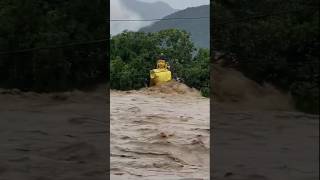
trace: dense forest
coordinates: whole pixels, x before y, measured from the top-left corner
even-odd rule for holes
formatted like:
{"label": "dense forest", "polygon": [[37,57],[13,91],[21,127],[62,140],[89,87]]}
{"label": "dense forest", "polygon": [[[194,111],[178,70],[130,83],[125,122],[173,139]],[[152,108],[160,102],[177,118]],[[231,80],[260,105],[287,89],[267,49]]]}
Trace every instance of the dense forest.
{"label": "dense forest", "polygon": [[210,59],[209,50],[200,48],[200,49],[195,48],[190,36],[186,31],[174,29],[169,29],[153,33],[135,32],[124,32],[111,38],[110,47],[110,55],[111,59],[110,72],[110,76],[111,88],[123,90],[136,89],[144,87],[145,80],[149,78],[149,71],[155,67],[157,59],[161,53],[164,53],[169,59],[170,66],[174,76],[183,79],[185,84],[200,90],[204,96],[209,96],[209,63]]}
{"label": "dense forest", "polygon": [[319,24],[319,1],[315,0],[306,1],[302,0],[268,0],[258,1],[236,0],[217,0],[213,5],[213,21],[212,40],[213,54],[222,54],[224,59],[237,63],[236,67],[248,77],[254,80],[262,85],[266,82],[274,85],[285,92],[290,92],[294,99],[297,108],[303,111],[315,113],[319,111]]}
{"label": "dense forest", "polygon": [[[26,1],[16,0],[0,0],[0,88],[18,88],[22,90],[42,91],[60,91],[75,88],[90,86],[99,82],[105,82],[109,73],[106,72],[107,66],[107,50],[108,34],[107,19],[108,15],[107,6],[108,2],[104,0],[72,0],[68,1],[60,0],[45,1],[41,0],[30,0]],[[96,41],[96,40],[106,39],[103,41]]]}

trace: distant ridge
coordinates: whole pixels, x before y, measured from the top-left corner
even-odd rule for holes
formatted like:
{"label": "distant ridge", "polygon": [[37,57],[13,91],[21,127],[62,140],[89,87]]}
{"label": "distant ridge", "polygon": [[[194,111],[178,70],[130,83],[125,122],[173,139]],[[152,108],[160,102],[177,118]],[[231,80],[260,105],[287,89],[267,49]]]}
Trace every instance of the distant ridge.
{"label": "distant ridge", "polygon": [[[191,37],[193,41],[197,47],[205,48],[209,48],[210,46],[210,20],[209,18],[207,19],[192,19],[182,20],[184,19],[178,20],[161,20],[154,23],[148,26],[142,28],[138,31],[149,32],[156,32],[161,30],[175,28],[185,30],[191,34]],[[188,8],[180,11],[178,11],[167,16],[163,17],[163,19],[179,18],[194,17],[210,17],[210,10],[209,5],[202,5],[204,6],[192,7]]]}
{"label": "distant ridge", "polygon": [[142,19],[160,19],[164,17],[177,11],[179,10],[173,8],[169,5],[163,2],[144,2],[136,0],[119,0],[123,3],[122,4],[126,6],[126,8],[140,15]]}

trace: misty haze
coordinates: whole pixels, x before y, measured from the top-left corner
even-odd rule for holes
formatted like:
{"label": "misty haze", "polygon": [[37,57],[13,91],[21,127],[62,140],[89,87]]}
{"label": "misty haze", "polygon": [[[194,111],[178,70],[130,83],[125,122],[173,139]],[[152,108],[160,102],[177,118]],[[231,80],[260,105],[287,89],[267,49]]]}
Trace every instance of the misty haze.
{"label": "misty haze", "polygon": [[131,21],[130,20],[145,19],[161,19],[172,14],[185,9],[189,7],[193,7],[200,6],[205,4],[209,4],[209,1],[191,1],[187,3],[182,1],[170,1],[164,0],[158,1],[150,0],[110,0],[110,16],[111,20],[128,20],[130,21],[121,21],[122,22],[112,21],[110,23],[110,31],[111,35],[117,35],[125,30],[132,31],[138,31],[142,28],[148,26],[152,24],[157,21]]}

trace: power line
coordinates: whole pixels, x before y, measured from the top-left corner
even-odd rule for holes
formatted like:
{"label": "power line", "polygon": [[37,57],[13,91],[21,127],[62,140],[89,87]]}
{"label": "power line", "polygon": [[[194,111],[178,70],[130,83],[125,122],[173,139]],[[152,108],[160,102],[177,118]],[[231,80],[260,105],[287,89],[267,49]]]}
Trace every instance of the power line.
{"label": "power line", "polygon": [[[305,9],[302,9],[298,10],[293,10],[277,12],[265,14],[258,14],[250,16],[243,18],[232,18],[225,20],[218,20],[223,22],[215,22],[218,21],[216,17],[214,18],[213,25],[220,25],[231,24],[240,23],[246,21],[255,20],[259,19],[264,18],[275,16],[284,15],[288,14],[299,13],[303,11],[305,11]],[[310,10],[319,10],[316,8],[310,8]]]}
{"label": "power line", "polygon": [[[256,19],[263,18],[271,16],[281,15],[286,14],[297,13],[303,11],[305,11],[305,9],[301,9],[299,10],[283,11],[279,12],[264,14],[258,14],[250,16],[245,18],[239,19],[234,18],[226,20],[227,21],[223,20],[224,22],[219,23],[215,23],[213,24],[220,25],[232,23],[235,23],[243,21]],[[111,19],[106,21],[115,22],[127,22],[152,21],[158,21],[165,20],[163,21],[170,20],[191,20],[206,19],[210,19],[210,17],[184,17],[180,18],[171,18],[153,19]],[[318,10],[315,8],[309,8],[312,10]]]}
{"label": "power line", "polygon": [[186,17],[182,18],[171,18],[155,19],[111,19],[106,21],[115,22],[129,22],[134,21],[132,22],[139,21],[157,21],[166,20],[164,21],[171,20],[195,20],[204,19],[208,19],[211,17]]}
{"label": "power line", "polygon": [[[69,44],[52,46],[44,47],[31,48],[27,49],[12,51],[4,52],[0,52],[0,55],[16,54],[21,53],[32,51],[42,50],[47,49],[54,49],[68,47],[80,45],[95,44],[103,42],[107,42],[110,40],[108,39],[102,39],[98,40],[90,41],[86,42],[74,43]],[[229,19],[219,23],[214,23],[215,26],[242,22],[256,19],[265,18],[271,16],[273,16],[285,14],[296,13],[301,11],[305,11],[302,8],[301,10],[285,11],[273,13],[265,14],[250,16],[245,18],[239,19],[233,18],[235,19]],[[112,21],[117,22],[126,21],[149,21],[170,20],[191,20],[204,19],[208,19],[211,17],[187,17],[183,18],[173,18],[153,19],[112,19],[108,21]],[[317,9],[315,8],[310,8],[313,9]]]}
{"label": "power line", "polygon": [[50,46],[44,47],[39,47],[26,49],[11,51],[4,52],[0,52],[0,56],[1,55],[16,54],[28,52],[33,51],[49,49],[56,49],[60,48],[76,46],[81,45],[96,44],[104,42],[108,42],[110,40],[108,39],[98,39],[100,40],[96,40],[84,42],[73,43],[61,45]]}

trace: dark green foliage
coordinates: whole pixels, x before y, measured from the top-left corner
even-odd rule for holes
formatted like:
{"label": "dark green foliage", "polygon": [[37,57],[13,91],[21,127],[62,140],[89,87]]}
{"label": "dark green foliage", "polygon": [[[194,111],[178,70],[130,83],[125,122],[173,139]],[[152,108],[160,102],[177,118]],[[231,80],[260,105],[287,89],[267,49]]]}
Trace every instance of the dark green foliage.
{"label": "dark green foliage", "polygon": [[[107,1],[95,0],[91,1],[79,0],[64,1],[60,0],[49,1],[37,0],[1,0],[0,5],[0,52],[41,47],[53,46],[81,42],[85,42],[103,38],[107,40],[107,25],[106,21],[107,17]],[[0,87],[11,88],[19,88],[23,90],[50,91],[58,91],[89,86],[107,80],[107,44],[106,42],[96,43],[97,44],[71,46],[62,48],[44,49],[27,52],[2,55],[0,53]]]}
{"label": "dark green foliage", "polygon": [[184,69],[183,68],[183,73],[182,77],[185,81],[185,82],[188,86],[195,87],[200,90],[203,96],[209,97],[210,78],[209,73],[210,75],[210,70],[209,66],[210,60],[209,50],[207,49],[200,49],[190,64],[186,65]]}
{"label": "dark green foliage", "polygon": [[[318,85],[319,81],[319,11],[319,1],[289,0],[274,0],[252,1],[241,0],[237,1],[233,0],[225,0],[223,1],[215,1],[214,16],[214,24],[213,34],[214,50],[225,53],[230,57],[234,57],[239,63],[239,68],[245,75],[261,84],[265,82],[272,83],[282,90],[291,93],[296,101],[297,108],[307,112],[318,112],[319,106],[319,89]],[[258,18],[246,19],[253,16]],[[233,23],[227,23],[231,19]],[[258,17],[256,15],[267,15]]]}
{"label": "dark green foliage", "polygon": [[111,88],[123,90],[136,89],[143,87],[149,77],[149,71],[155,67],[158,56],[162,53],[169,57],[169,62],[173,76],[183,78],[186,84],[192,87],[194,87],[202,91],[204,95],[209,93],[209,49],[200,49],[194,57],[192,55],[196,50],[187,32],[180,30],[171,29],[153,33],[133,32],[124,32],[111,38],[111,63],[110,72]]}

